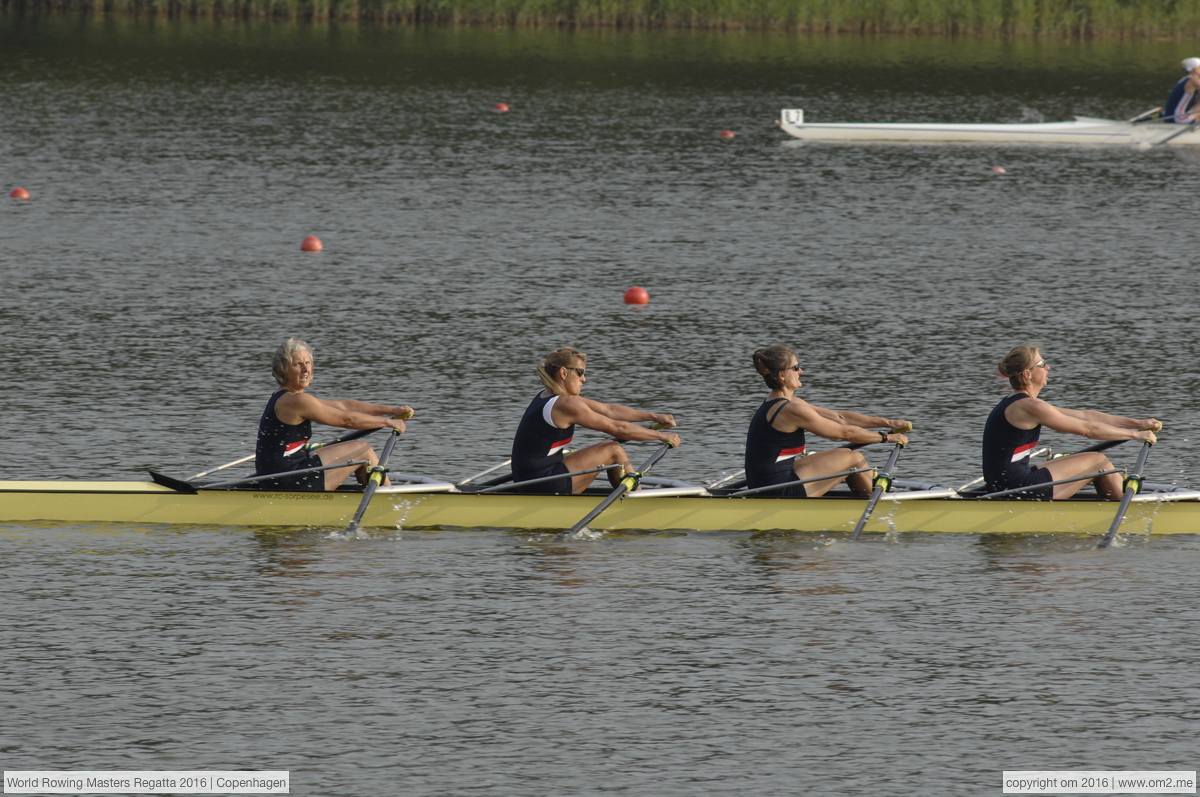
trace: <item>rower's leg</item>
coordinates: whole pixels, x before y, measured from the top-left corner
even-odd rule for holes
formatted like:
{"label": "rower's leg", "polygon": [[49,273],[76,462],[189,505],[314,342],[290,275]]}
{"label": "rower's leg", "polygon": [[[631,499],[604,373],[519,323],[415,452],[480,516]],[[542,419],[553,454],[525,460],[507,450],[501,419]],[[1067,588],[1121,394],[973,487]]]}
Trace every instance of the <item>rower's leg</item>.
{"label": "rower's leg", "polygon": [[[332,469],[324,472],[326,491],[336,490],[349,475],[353,472],[359,484],[366,486],[370,468],[378,464],[378,456],[370,444],[360,441],[350,441],[325,447],[316,452],[324,465],[328,465],[356,460],[367,460],[367,464],[362,466]],[[382,485],[390,485],[390,480],[385,476]]]}
{"label": "rower's leg", "polygon": [[[1053,476],[1052,480],[1066,479],[1099,471],[1112,469],[1113,465],[1105,455],[1099,452],[1085,452],[1051,460],[1039,466],[1039,469],[1046,469]],[[1091,480],[1100,496],[1109,499],[1118,499],[1122,493],[1120,473],[1113,473]],[[1069,498],[1089,483],[1088,479],[1057,485],[1053,488],[1053,499]]]}
{"label": "rower's leg", "polygon": [[[867,460],[859,451],[840,448],[825,451],[795,460],[793,469],[798,479],[808,479],[831,473],[869,467]],[[840,476],[825,480],[813,482],[804,485],[808,497],[817,497],[823,495],[844,480],[855,494],[867,496],[872,492],[872,475],[870,470],[848,476]]]}
{"label": "rower's leg", "polygon": [[[582,449],[564,458],[564,463],[570,471],[585,470],[607,464],[611,464],[616,466],[606,471],[611,484],[616,487],[627,471],[631,472],[633,468],[622,445],[614,440],[609,440]],[[592,473],[572,477],[572,492],[576,494],[581,493],[590,486],[598,474]]]}

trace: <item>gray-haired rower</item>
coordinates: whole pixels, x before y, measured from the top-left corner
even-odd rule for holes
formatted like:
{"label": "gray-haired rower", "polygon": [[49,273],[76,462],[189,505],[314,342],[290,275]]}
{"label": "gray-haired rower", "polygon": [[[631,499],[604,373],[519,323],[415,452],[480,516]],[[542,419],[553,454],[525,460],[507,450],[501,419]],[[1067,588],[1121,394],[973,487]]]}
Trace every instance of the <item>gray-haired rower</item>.
{"label": "gray-haired rower", "polygon": [[[413,410],[407,405],[383,405],[352,400],[330,400],[320,399],[306,392],[313,379],[313,358],[311,346],[298,338],[289,338],[276,349],[272,365],[272,372],[280,388],[270,398],[261,417],[256,446],[256,475],[281,474],[279,478],[258,483],[264,489],[308,491],[334,490],[353,472],[361,484],[367,481],[369,468],[378,464],[378,457],[370,444],[362,441],[343,442],[319,449],[314,455],[304,448],[312,436],[312,422],[351,430],[391,428],[404,432],[406,424],[398,418],[412,416]],[[345,467],[288,476],[289,471],[366,459],[367,465]]]}

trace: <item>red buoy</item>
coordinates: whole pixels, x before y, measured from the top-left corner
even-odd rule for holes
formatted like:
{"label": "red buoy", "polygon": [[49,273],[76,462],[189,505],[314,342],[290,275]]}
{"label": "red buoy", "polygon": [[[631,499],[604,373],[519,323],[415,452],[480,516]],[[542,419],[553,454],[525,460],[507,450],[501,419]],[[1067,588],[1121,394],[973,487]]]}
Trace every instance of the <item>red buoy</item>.
{"label": "red buoy", "polygon": [[990,170],[995,174],[1006,174],[1007,170],[1003,167],[996,166]]}
{"label": "red buoy", "polygon": [[323,248],[322,243],[319,238],[313,236],[309,236],[303,239],[300,250],[308,252],[321,252]]}
{"label": "red buoy", "polygon": [[719,133],[718,137],[724,140],[730,140],[735,139],[736,135],[733,131],[726,130]]}
{"label": "red buoy", "polygon": [[26,189],[18,187],[13,189],[10,193],[10,197],[19,200],[27,200],[30,198],[30,194]]}
{"label": "red buoy", "polygon": [[508,105],[504,103],[497,103],[494,107],[494,111],[501,113],[507,113],[510,109]]}
{"label": "red buoy", "polygon": [[628,289],[624,295],[624,303],[629,304],[645,305],[649,303],[649,293],[643,288],[635,286]]}

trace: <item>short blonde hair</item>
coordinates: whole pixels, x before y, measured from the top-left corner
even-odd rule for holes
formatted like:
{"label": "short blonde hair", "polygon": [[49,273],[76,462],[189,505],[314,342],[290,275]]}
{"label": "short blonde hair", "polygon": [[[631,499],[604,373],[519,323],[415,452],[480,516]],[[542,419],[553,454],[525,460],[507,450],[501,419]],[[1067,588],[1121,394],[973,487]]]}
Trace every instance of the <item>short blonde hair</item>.
{"label": "short blonde hair", "polygon": [[[563,347],[553,351],[546,356],[543,365],[537,367],[538,374],[546,389],[559,396],[565,396],[566,392],[562,386],[556,379],[559,368],[586,367],[587,354],[574,347]],[[575,366],[576,362],[580,362],[583,366]]]}
{"label": "short blonde hair", "polygon": [[286,386],[287,372],[293,364],[296,353],[302,350],[307,351],[310,355],[314,354],[312,348],[303,340],[293,337],[289,337],[275,351],[272,364],[272,372],[277,384],[281,387]]}

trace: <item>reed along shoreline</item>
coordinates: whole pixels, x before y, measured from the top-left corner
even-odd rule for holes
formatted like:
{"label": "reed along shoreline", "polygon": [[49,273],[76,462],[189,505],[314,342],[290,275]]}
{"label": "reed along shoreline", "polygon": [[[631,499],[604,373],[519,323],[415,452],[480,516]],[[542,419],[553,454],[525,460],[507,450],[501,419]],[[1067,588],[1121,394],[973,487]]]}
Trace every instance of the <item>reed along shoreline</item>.
{"label": "reed along shoreline", "polygon": [[1200,38],[1200,0],[912,0],[0,0],[0,13],[48,13],[129,14],[175,18],[276,19],[417,25],[421,24],[524,27],[728,30],[751,30],[814,33],[899,34],[1073,38],[1157,38],[1173,40]]}

